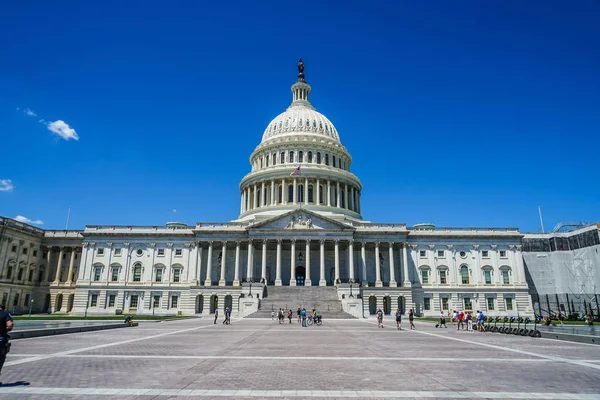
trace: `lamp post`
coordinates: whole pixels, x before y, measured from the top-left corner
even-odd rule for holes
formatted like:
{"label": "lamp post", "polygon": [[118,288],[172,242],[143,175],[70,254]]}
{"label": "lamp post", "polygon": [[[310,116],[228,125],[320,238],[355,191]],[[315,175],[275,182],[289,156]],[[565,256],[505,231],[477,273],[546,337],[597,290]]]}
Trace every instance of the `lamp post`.
{"label": "lamp post", "polygon": [[33,297],[30,301],[29,314],[29,318],[31,318],[33,304],[34,302]]}

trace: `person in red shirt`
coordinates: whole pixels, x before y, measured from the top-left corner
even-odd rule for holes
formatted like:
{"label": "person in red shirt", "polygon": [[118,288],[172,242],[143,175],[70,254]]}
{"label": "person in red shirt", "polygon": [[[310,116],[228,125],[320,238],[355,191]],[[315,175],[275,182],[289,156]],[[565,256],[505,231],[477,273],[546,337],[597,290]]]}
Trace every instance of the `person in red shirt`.
{"label": "person in red shirt", "polygon": [[457,330],[460,330],[462,326],[463,331],[464,329],[464,322],[465,316],[464,311],[462,311],[459,313],[458,320],[458,325]]}

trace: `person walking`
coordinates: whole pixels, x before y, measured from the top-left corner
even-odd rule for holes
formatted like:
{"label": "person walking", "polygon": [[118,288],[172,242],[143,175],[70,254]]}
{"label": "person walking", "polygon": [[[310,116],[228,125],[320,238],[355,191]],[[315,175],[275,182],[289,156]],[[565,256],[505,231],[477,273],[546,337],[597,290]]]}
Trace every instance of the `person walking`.
{"label": "person walking", "polygon": [[[0,305],[0,373],[5,362],[7,354],[10,350],[10,346],[8,332],[12,331],[13,325],[13,321],[11,315],[5,309],[4,305]],[[2,385],[1,381],[0,385]]]}
{"label": "person walking", "polygon": [[398,330],[401,330],[401,319],[402,315],[400,309],[398,308],[395,315],[396,319],[397,327]]}
{"label": "person walking", "polygon": [[288,312],[288,316],[289,324],[293,323],[292,322],[293,312],[291,309]]}
{"label": "person walking", "polygon": [[301,312],[302,323],[302,327],[307,327],[307,322],[306,317],[307,319],[307,314],[305,308],[303,308]]}
{"label": "person walking", "polygon": [[446,321],[446,316],[444,312],[442,311],[440,315],[440,322],[439,326],[441,329],[442,325],[444,328],[447,328]]}
{"label": "person walking", "polygon": [[301,321],[301,311],[302,311],[300,307],[298,307],[297,312],[297,322],[300,323]]}
{"label": "person walking", "polygon": [[416,330],[416,327],[414,325],[414,314],[413,309],[410,309],[409,312],[409,319],[410,329],[413,330],[413,329]]}
{"label": "person walking", "polygon": [[383,328],[383,313],[381,309],[382,308],[378,308],[377,312],[376,313],[378,324],[378,328]]}
{"label": "person walking", "polygon": [[225,312],[225,318],[223,322],[223,324],[230,325],[230,316],[231,312],[229,308],[230,307],[226,307]]}
{"label": "person walking", "polygon": [[219,312],[218,308],[215,308],[214,317],[215,315],[214,320],[214,324],[216,324],[218,318]]}
{"label": "person walking", "polygon": [[275,312],[276,311],[272,310],[271,314],[272,322],[274,320],[275,316]]}

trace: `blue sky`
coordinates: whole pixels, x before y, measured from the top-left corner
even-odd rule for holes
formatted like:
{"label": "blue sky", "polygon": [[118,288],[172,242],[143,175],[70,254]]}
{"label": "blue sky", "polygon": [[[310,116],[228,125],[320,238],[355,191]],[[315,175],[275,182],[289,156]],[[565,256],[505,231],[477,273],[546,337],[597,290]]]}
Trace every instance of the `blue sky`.
{"label": "blue sky", "polygon": [[43,221],[43,229],[64,229],[68,206],[72,206],[70,228],[79,229],[91,224],[158,225],[174,220],[186,222],[233,220],[239,213],[239,182],[250,169],[249,157],[270,120],[289,106],[299,56],[305,60],[307,81],[312,85],[311,102],[337,126],[342,142],[353,156],[352,171],[363,181],[362,217],[377,222],[432,222],[439,226],[513,226],[525,231],[539,231],[537,206],[541,204],[547,231],[561,220],[600,221],[600,186],[598,182],[600,115],[600,4],[594,1],[410,2],[307,1],[213,2],[84,2],[54,1],[5,2],[0,8],[0,190],[0,207],[0,215]]}

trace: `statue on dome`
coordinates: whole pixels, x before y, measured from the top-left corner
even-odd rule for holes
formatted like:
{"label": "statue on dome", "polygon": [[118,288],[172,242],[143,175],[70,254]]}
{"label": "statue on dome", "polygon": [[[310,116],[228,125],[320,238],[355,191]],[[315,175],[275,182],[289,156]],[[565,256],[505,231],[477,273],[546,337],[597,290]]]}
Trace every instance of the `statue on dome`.
{"label": "statue on dome", "polygon": [[304,82],[304,64],[302,58],[300,58],[298,64],[298,80]]}

